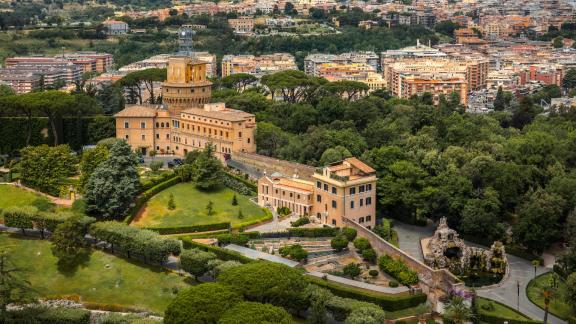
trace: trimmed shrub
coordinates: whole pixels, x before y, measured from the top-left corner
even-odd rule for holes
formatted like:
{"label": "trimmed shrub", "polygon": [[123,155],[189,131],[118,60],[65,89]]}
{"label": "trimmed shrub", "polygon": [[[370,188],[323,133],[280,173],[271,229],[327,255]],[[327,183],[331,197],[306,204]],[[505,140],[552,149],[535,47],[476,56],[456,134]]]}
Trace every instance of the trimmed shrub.
{"label": "trimmed shrub", "polygon": [[252,324],[269,323],[288,324],[292,323],[292,318],[288,312],[282,308],[270,305],[271,304],[264,304],[253,302],[241,302],[224,313],[222,317],[218,322],[218,324]]}
{"label": "trimmed shrub", "polygon": [[390,295],[373,292],[343,285],[316,277],[309,276],[305,276],[305,279],[309,282],[328,289],[337,296],[345,298],[350,298],[356,301],[363,301],[376,304],[383,308],[386,311],[396,311],[417,306],[427,301],[427,297],[425,294],[419,293],[412,295]]}
{"label": "trimmed shrub", "polygon": [[240,194],[247,196],[252,196],[256,194],[257,190],[257,186],[250,183],[245,180],[225,172],[223,174],[222,181],[225,186]]}
{"label": "trimmed shrub", "polygon": [[371,263],[375,263],[377,259],[377,255],[375,250],[371,248],[370,248],[362,251],[362,258],[367,261]]}
{"label": "trimmed shrub", "polygon": [[385,316],[384,312],[380,309],[375,309],[371,307],[369,308],[359,308],[352,311],[346,319],[345,324],[379,324],[385,322]]}
{"label": "trimmed shrub", "polygon": [[396,281],[389,281],[389,287],[395,288],[399,286],[399,283]]}
{"label": "trimmed shrub", "polygon": [[39,323],[62,324],[90,324],[90,312],[84,309],[68,308],[52,308],[37,306],[39,307],[31,307],[20,310],[7,312],[6,317],[6,323]]}
{"label": "trimmed shrub", "polygon": [[160,227],[150,227],[144,228],[149,230],[154,231],[162,235],[175,234],[191,233],[212,231],[227,230],[231,227],[229,222],[224,222],[222,223],[207,224],[184,226]]}
{"label": "trimmed shrub", "polygon": [[369,270],[369,275],[372,277],[377,277],[379,273],[378,270],[377,270],[371,269],[373,270]]}
{"label": "trimmed shrub", "polygon": [[294,227],[299,227],[310,223],[310,221],[308,217],[299,217],[299,219],[293,222],[291,222],[291,226]]}
{"label": "trimmed shrub", "polygon": [[387,255],[385,255],[380,257],[378,261],[380,269],[385,272],[389,274],[396,279],[401,283],[405,285],[413,285],[418,283],[418,277],[417,272],[410,269],[399,259],[395,259]]}
{"label": "trimmed shrub", "polygon": [[241,234],[220,234],[222,235],[217,235],[215,238],[217,239],[219,244],[225,245],[230,244],[234,244],[242,246],[246,246],[250,239],[251,238],[247,235]]}
{"label": "trimmed shrub", "polygon": [[326,227],[322,228],[292,228],[288,229],[289,236],[298,237],[332,237],[338,235],[340,231],[339,232],[339,228]]}
{"label": "trimmed shrub", "polygon": [[367,302],[343,297],[335,296],[326,302],[326,307],[327,311],[331,313],[337,321],[343,322],[350,314],[356,310],[363,309],[369,309],[376,313],[380,313],[384,316],[384,312],[377,305]]}
{"label": "trimmed shrub", "polygon": [[160,170],[160,167],[161,169],[163,165],[163,161],[157,160],[159,161],[152,161],[149,166],[152,171],[156,172]]}
{"label": "trimmed shrub", "polygon": [[30,206],[25,206],[23,207],[9,207],[3,210],[4,225],[8,227],[20,228],[24,236],[25,234],[25,229],[32,229],[34,225],[33,220],[38,212],[37,208]]}
{"label": "trimmed shrub", "polygon": [[184,249],[197,248],[201,250],[210,252],[214,253],[217,257],[219,259],[227,261],[237,261],[243,263],[250,263],[256,261],[244,256],[237,252],[210,245],[207,245],[195,242],[191,239],[187,238],[179,238],[182,241]]}
{"label": "trimmed shrub", "polygon": [[216,323],[225,312],[242,301],[242,297],[233,289],[219,283],[207,283],[194,286],[180,292],[168,306],[165,312],[164,319],[164,324],[189,323]]}
{"label": "trimmed shrub", "polygon": [[216,259],[216,255],[214,253],[203,251],[199,249],[191,249],[189,250],[185,250],[181,253],[180,262],[181,266],[183,270],[190,273],[196,278],[203,275],[210,270],[208,263],[212,260]]}
{"label": "trimmed shrub", "polygon": [[360,237],[361,238],[356,238],[354,241],[354,246],[357,250],[362,251],[371,248],[371,245],[368,239]]}
{"label": "trimmed shrub", "polygon": [[344,249],[348,246],[349,242],[347,238],[343,235],[339,235],[337,236],[331,240],[331,247],[338,252],[342,251]]}
{"label": "trimmed shrub", "polygon": [[350,242],[354,241],[357,235],[357,230],[353,228],[348,227],[344,227],[341,232]]}
{"label": "trimmed shrub", "polygon": [[279,250],[280,255],[284,257],[288,257],[296,261],[301,261],[307,258],[308,254],[308,253],[302,246],[298,244],[293,244],[295,245],[289,245],[281,247]]}

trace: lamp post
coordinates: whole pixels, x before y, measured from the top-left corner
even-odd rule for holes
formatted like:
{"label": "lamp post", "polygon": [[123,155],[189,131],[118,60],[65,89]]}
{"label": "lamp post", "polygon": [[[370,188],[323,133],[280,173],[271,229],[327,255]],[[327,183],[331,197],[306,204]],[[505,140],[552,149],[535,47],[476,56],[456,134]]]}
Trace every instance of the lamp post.
{"label": "lamp post", "polygon": [[519,308],[520,294],[520,283],[517,279],[517,309],[519,312]]}

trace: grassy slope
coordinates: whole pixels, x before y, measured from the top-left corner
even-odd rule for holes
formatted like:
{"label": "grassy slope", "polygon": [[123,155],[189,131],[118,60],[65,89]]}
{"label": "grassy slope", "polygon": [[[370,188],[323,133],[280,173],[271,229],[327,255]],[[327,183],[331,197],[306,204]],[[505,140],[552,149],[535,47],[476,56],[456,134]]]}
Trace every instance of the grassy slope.
{"label": "grassy slope", "polygon": [[[477,306],[480,313],[492,316],[496,316],[504,319],[519,320],[531,320],[521,313],[513,309],[495,301],[481,297],[477,297],[476,300]],[[483,305],[491,302],[493,305],[495,310],[490,311],[483,309],[482,306]]]}
{"label": "grassy slope", "polygon": [[[527,287],[527,295],[530,300],[544,310],[544,299],[541,293],[543,288],[550,285],[550,281],[552,277],[552,273],[551,272],[541,275],[530,281]],[[556,292],[556,297],[551,300],[549,307],[549,311],[553,314],[562,319],[567,319],[572,313],[571,307],[567,304],[563,302],[561,297]],[[563,290],[565,283],[559,280],[559,290]]]}
{"label": "grassy slope", "polygon": [[[137,226],[158,226],[162,227],[206,224],[224,222],[231,222],[233,225],[248,221],[265,217],[265,214],[261,208],[255,204],[249,201],[247,197],[237,194],[238,205],[234,206],[231,204],[234,191],[224,187],[214,192],[206,192],[198,190],[193,183],[182,183],[169,188],[161,192],[150,199],[144,207],[143,214],[133,224]],[[174,194],[174,199],[176,206],[176,210],[171,210],[167,209],[170,194]],[[208,201],[212,201],[215,214],[208,216],[206,209]],[[244,218],[239,220],[238,216],[239,209],[242,211]]]}
{"label": "grassy slope", "polygon": [[0,209],[15,206],[21,206],[30,205],[38,199],[43,199],[48,201],[46,198],[23,189],[17,188],[11,185],[0,185]]}
{"label": "grassy slope", "polygon": [[82,301],[105,304],[115,304],[162,313],[165,308],[174,296],[173,288],[181,289],[187,286],[183,278],[171,273],[165,273],[162,269],[154,267],[147,267],[98,251],[93,252],[88,262],[84,264],[74,273],[62,273],[58,270],[56,258],[51,254],[49,242],[40,240],[5,234],[0,234],[0,246],[6,246],[11,251],[12,259],[17,266],[27,270],[25,275],[31,283],[33,288],[42,296],[65,295],[76,294],[81,296]]}

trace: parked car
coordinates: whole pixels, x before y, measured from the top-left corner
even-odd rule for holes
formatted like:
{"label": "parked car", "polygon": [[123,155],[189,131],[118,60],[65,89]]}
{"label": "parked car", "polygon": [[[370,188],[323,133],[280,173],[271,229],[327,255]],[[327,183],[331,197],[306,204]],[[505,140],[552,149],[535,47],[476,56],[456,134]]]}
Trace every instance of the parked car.
{"label": "parked car", "polygon": [[173,161],[168,161],[167,164],[168,168],[174,168],[175,166],[175,165]]}
{"label": "parked car", "polygon": [[184,163],[182,159],[178,158],[174,158],[172,162],[176,165],[182,165]]}

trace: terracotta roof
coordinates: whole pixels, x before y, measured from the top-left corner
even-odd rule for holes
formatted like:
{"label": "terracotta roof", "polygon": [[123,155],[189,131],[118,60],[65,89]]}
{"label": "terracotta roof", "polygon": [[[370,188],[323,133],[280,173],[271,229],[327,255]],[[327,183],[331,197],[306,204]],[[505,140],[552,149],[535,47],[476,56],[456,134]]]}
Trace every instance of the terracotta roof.
{"label": "terracotta roof", "polygon": [[344,160],[354,167],[362,171],[362,172],[370,174],[375,172],[375,170],[355,157],[351,157]]}
{"label": "terracotta roof", "polygon": [[278,180],[278,184],[281,185],[298,189],[308,191],[312,191],[313,187],[313,183],[309,183],[299,180],[301,181],[286,178],[282,178]]}
{"label": "terracotta roof", "polygon": [[199,108],[192,108],[181,111],[183,113],[198,116],[229,121],[242,121],[247,118],[254,117],[254,115],[240,110],[225,108],[224,110],[216,111],[207,111],[203,109]]}
{"label": "terracotta roof", "polygon": [[156,108],[137,105],[132,105],[134,106],[129,106],[114,115],[114,117],[156,117],[157,113],[157,112]]}

